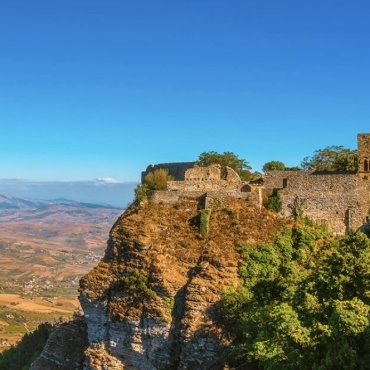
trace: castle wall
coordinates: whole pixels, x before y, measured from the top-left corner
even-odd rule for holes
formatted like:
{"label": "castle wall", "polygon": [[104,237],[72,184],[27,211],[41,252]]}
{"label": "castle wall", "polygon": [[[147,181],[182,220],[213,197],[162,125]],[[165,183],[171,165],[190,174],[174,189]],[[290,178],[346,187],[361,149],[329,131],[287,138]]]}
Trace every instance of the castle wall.
{"label": "castle wall", "polygon": [[298,178],[298,176],[303,172],[299,171],[269,171],[265,173],[264,180],[264,185],[267,191],[271,192],[275,189],[281,189],[285,186],[285,182],[284,180],[289,178],[293,176],[294,178]]}
{"label": "castle wall", "polygon": [[[270,195],[276,191],[282,199],[282,216],[291,217],[296,210],[300,209],[308,216],[317,221],[322,221],[327,223],[331,231],[338,234],[343,234],[352,229],[356,230],[369,220],[370,197],[370,134],[358,134],[358,145],[359,169],[357,174],[346,172],[346,173],[303,171],[270,171],[265,174],[264,195]],[[154,192],[152,197],[153,201],[173,204],[184,198],[189,199],[195,199],[205,206],[212,204],[212,198],[221,200],[231,197],[235,198],[248,199],[260,205],[262,200],[261,187],[255,186],[242,181],[236,172],[230,168],[226,169],[226,180],[221,178],[221,165],[215,165],[204,167],[194,167],[195,162],[185,162],[183,163],[168,163],[149,166],[142,174],[142,180],[148,173],[160,168],[166,168],[176,181],[168,181],[167,186],[167,191]]]}
{"label": "castle wall", "polygon": [[203,188],[203,193],[207,191],[222,192],[241,192],[243,188],[243,185],[248,185],[241,182],[236,183],[232,183],[225,180],[190,180],[186,181],[180,182],[175,181],[171,181],[167,182],[167,191],[183,191],[181,192],[189,191],[191,192],[196,191],[202,191]]}
{"label": "castle wall", "polygon": [[358,134],[357,138],[358,142],[358,170],[359,176],[365,179],[370,179],[370,135],[368,134]]}
{"label": "castle wall", "polygon": [[225,191],[222,192],[218,191],[212,192],[214,191],[205,192],[201,190],[196,191],[154,191],[151,197],[151,201],[158,203],[170,204],[174,204],[182,200],[187,200],[192,199],[197,200],[198,203],[201,204],[200,208],[207,208],[211,207],[215,200],[223,202],[231,198],[236,199],[245,199],[252,202],[256,204],[260,204],[260,199],[258,191],[242,193],[241,192]]}
{"label": "castle wall", "polygon": [[261,203],[261,195],[258,187],[252,186],[245,182],[241,181],[239,176],[232,168],[226,167],[226,180],[221,179],[221,166],[217,164],[206,167],[195,166],[186,170],[183,181],[167,181],[167,191],[156,191],[152,193],[151,200],[158,203],[162,203],[173,204],[178,202],[183,199],[197,199],[200,208],[212,207],[214,200],[223,201],[229,198],[249,199],[259,204]]}
{"label": "castle wall", "polygon": [[318,221],[326,221],[331,231],[338,234],[343,234],[351,229],[357,229],[364,224],[367,220],[370,203],[369,200],[369,185],[368,181],[361,179],[357,174],[341,173],[323,173],[300,171],[271,171],[266,174],[266,190],[270,191],[279,189],[278,193],[282,201],[282,214],[287,217],[291,216],[294,209],[300,207],[306,215]]}
{"label": "castle wall", "polygon": [[167,182],[167,191],[174,191],[191,192],[203,190],[203,192],[245,192],[251,189],[247,182],[241,181],[239,175],[232,169],[228,167],[226,169],[227,177],[225,181],[221,177],[221,166],[216,164],[206,167],[202,167],[196,166],[185,171],[185,181],[171,181]]}

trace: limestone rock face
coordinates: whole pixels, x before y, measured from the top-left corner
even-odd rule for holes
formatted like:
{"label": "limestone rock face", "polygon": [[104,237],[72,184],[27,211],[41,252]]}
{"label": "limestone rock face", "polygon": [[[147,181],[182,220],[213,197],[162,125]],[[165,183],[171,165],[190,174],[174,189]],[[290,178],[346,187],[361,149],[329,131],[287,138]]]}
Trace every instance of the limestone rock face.
{"label": "limestone rock face", "polygon": [[[200,235],[198,202],[194,200],[184,200],[174,205],[158,204],[152,202],[139,206],[132,205],[117,221],[111,231],[105,255],[101,262],[80,280],[80,300],[87,328],[88,349],[81,346],[80,352],[85,356],[80,365],[83,370],[100,369],[138,369],[142,370],[169,369],[225,369],[221,355],[230,343],[217,314],[222,291],[240,284],[237,274],[239,259],[236,245],[268,241],[282,226],[282,220],[268,211],[258,209],[247,201],[234,199],[227,203],[215,205],[211,215],[207,236]],[[65,341],[73,334],[66,333]]]}
{"label": "limestone rock face", "polygon": [[73,370],[81,369],[84,358],[84,351],[88,345],[86,329],[86,322],[82,319],[77,319],[61,325],[51,334],[47,343],[42,353],[32,365],[31,364],[30,370]]}

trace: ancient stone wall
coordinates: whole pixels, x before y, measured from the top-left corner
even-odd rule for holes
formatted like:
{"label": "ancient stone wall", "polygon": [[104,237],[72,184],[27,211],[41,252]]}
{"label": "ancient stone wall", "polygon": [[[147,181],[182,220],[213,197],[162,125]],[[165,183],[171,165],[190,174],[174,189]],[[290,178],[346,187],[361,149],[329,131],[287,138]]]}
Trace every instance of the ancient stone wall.
{"label": "ancient stone wall", "polygon": [[300,171],[269,171],[265,173],[264,180],[264,186],[268,192],[272,192],[275,189],[282,189],[286,183],[288,178],[292,177],[296,178],[300,178],[299,177],[302,172]]}
{"label": "ancient stone wall", "polygon": [[178,191],[187,192],[201,191],[206,192],[210,191],[217,192],[243,192],[250,191],[250,188],[246,182],[242,182],[238,174],[232,169],[228,167],[226,169],[227,176],[225,180],[221,178],[221,165],[213,165],[206,167],[195,166],[189,169],[185,173],[185,181],[169,181],[167,184],[167,191]]}
{"label": "ancient stone wall", "polygon": [[[282,215],[289,217],[299,209],[314,220],[326,222],[332,232],[342,235],[352,229],[357,229],[369,220],[370,196],[370,134],[358,134],[358,143],[359,169],[358,174],[350,173],[319,172],[307,171],[270,171],[265,174],[264,192],[266,197],[277,191],[282,201]],[[236,172],[228,167],[226,179],[221,179],[221,168],[218,164],[207,167],[194,166],[194,161],[185,163],[173,163],[149,166],[142,176],[158,168],[167,168],[176,181],[167,182],[167,192],[154,192],[152,200],[156,202],[175,203],[181,199],[199,199],[204,196],[206,205],[212,203],[212,198],[222,199],[226,197],[249,199],[261,205],[261,187],[254,186],[242,181]]]}
{"label": "ancient stone wall", "polygon": [[318,221],[328,222],[327,223],[331,231],[338,234],[343,234],[351,229],[357,229],[367,222],[370,203],[369,200],[369,182],[360,178],[357,174],[341,173],[324,173],[300,171],[273,171],[266,173],[265,186],[267,191],[277,190],[282,202],[282,214],[287,217],[291,216],[300,207],[306,215]]}
{"label": "ancient stone wall", "polygon": [[368,134],[358,134],[358,138],[357,136],[358,142],[358,170],[359,176],[365,179],[370,179],[370,135]]}
{"label": "ancient stone wall", "polygon": [[250,192],[222,191],[210,191],[206,192],[201,190],[197,191],[154,191],[151,197],[151,201],[157,203],[170,204],[174,204],[183,200],[187,200],[192,199],[196,200],[199,204],[201,208],[209,208],[210,205],[214,203],[214,200],[223,202],[229,198],[240,199],[245,199],[254,203],[260,206],[261,200],[258,189]]}
{"label": "ancient stone wall", "polygon": [[212,165],[207,167],[203,167],[195,166],[185,171],[185,181],[171,181],[167,182],[167,190],[153,192],[150,200],[159,203],[173,204],[183,199],[194,199],[198,200],[200,208],[206,208],[212,205],[215,199],[221,202],[228,198],[248,199],[259,204],[261,199],[260,194],[257,189],[245,182],[241,181],[239,175],[233,169],[226,167],[226,180],[221,178],[221,165]]}

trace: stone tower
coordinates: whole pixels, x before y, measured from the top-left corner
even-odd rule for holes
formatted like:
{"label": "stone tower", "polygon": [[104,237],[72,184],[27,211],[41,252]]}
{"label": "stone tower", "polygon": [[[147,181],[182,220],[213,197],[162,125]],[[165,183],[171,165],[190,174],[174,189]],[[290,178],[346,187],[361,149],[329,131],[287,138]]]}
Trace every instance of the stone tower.
{"label": "stone tower", "polygon": [[370,179],[370,134],[358,134],[358,173],[361,178],[366,179]]}

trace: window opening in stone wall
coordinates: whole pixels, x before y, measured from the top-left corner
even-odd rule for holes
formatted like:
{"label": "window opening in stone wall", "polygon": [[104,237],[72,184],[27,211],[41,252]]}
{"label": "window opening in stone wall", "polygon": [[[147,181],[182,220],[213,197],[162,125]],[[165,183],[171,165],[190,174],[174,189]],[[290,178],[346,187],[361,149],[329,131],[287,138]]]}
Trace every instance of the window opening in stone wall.
{"label": "window opening in stone wall", "polygon": [[288,180],[289,179],[285,178],[283,180],[283,188],[286,188],[288,184]]}
{"label": "window opening in stone wall", "polygon": [[369,164],[368,160],[364,160],[364,171],[369,171]]}

